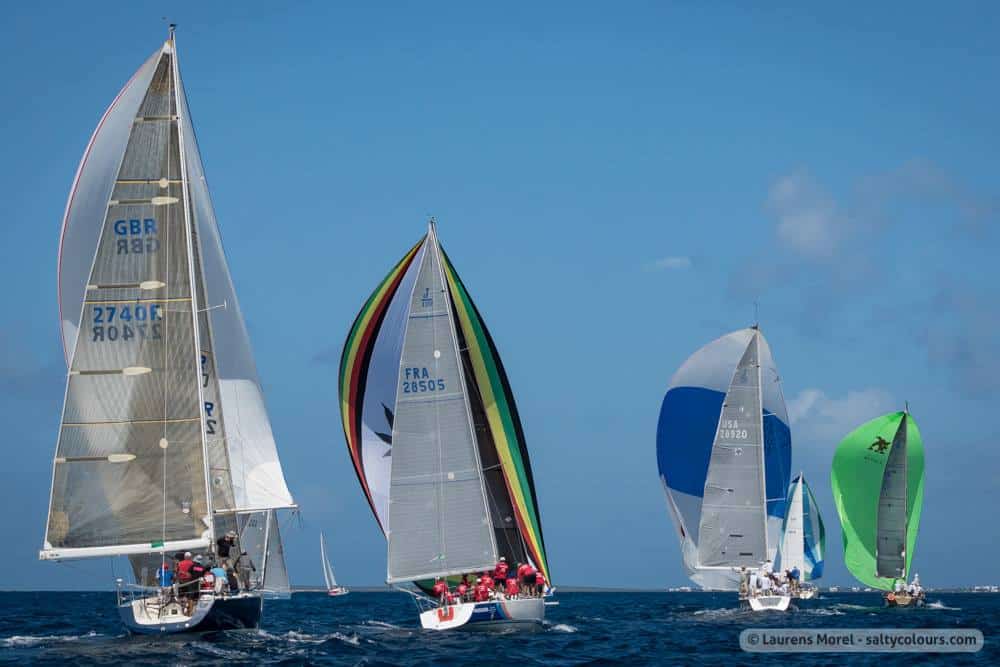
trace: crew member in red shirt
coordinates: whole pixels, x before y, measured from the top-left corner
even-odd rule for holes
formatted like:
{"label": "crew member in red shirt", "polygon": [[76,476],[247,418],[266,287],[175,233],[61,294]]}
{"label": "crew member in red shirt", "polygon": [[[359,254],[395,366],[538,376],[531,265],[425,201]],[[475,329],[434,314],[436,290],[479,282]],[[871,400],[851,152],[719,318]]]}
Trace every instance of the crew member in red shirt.
{"label": "crew member in red shirt", "polygon": [[192,581],[194,577],[192,571],[195,565],[191,552],[185,552],[182,559],[177,564],[177,573],[178,589],[180,597],[184,600],[185,615],[190,616],[194,605],[194,601],[198,598],[197,584]]}
{"label": "crew member in red shirt", "polygon": [[483,602],[489,600],[489,589],[482,583],[482,579],[478,577],[474,593],[474,602]]}
{"label": "crew member in red shirt", "polygon": [[517,596],[519,592],[519,588],[517,580],[513,577],[506,579],[506,588],[505,593],[507,598],[513,598]]}
{"label": "crew member in red shirt", "polygon": [[489,572],[484,571],[481,576],[481,580],[483,584],[491,591],[494,587],[494,581]]}
{"label": "crew member in red shirt", "polygon": [[433,596],[438,600],[442,606],[446,603],[448,591],[448,585],[442,578],[438,578],[435,583],[432,589]]}
{"label": "crew member in red shirt", "polygon": [[509,567],[504,557],[500,557],[499,561],[496,565],[494,570],[493,577],[495,579],[496,587],[499,591],[502,589],[507,578]]}
{"label": "crew member in red shirt", "polygon": [[516,572],[517,580],[522,587],[524,584],[523,578],[526,570],[529,566],[524,563],[518,563]]}
{"label": "crew member in red shirt", "polygon": [[537,595],[537,590],[536,583],[537,573],[534,567],[529,564],[526,564],[523,576],[523,586],[527,589],[526,593],[533,596]]}
{"label": "crew member in red shirt", "polygon": [[535,576],[536,578],[536,584],[538,591],[538,595],[544,596],[546,588],[546,579],[541,571],[537,571]]}

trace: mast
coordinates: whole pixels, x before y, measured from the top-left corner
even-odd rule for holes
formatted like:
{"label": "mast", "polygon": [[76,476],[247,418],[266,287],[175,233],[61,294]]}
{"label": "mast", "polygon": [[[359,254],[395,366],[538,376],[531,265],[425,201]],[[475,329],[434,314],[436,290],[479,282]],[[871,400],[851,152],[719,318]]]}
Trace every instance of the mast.
{"label": "mast", "polygon": [[763,418],[763,401],[760,344],[760,335],[758,326],[756,322],[753,328],[754,344],[756,348],[756,382],[757,404],[759,408],[757,418],[759,423],[760,443],[759,451],[761,476],[762,524],[764,539],[764,556],[767,560],[770,552],[768,539],[767,510],[766,463]]}
{"label": "mast", "polygon": [[[193,246],[193,233],[191,217],[191,197],[185,151],[184,121],[178,92],[181,85],[175,37],[175,24],[170,24],[169,29],[173,82],[173,101],[175,106],[182,185],[183,209],[191,299],[192,320],[195,346],[193,358],[195,369],[195,377],[201,378],[201,340],[199,328],[200,305],[198,300],[199,288],[195,275],[195,256]],[[211,536],[210,547],[214,552],[215,526],[209,456],[207,441],[204,390],[203,383],[199,381],[197,385],[199,411],[203,469],[206,497],[206,524]]]}

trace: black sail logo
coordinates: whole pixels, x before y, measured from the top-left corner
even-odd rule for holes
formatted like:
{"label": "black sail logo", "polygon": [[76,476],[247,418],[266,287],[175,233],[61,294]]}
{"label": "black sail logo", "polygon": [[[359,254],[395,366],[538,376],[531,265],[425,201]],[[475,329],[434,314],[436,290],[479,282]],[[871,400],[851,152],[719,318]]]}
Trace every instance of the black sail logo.
{"label": "black sail logo", "polygon": [[868,447],[868,451],[873,451],[880,454],[884,454],[891,444],[881,436],[877,436],[876,440]]}

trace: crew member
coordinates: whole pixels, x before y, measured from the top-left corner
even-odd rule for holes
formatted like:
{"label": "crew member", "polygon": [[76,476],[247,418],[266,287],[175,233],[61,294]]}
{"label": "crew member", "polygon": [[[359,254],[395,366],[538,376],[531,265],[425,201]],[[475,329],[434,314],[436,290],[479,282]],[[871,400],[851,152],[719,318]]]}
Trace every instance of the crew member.
{"label": "crew member", "polygon": [[447,600],[446,596],[448,592],[448,586],[444,579],[439,577],[435,582],[432,591],[433,595],[443,607],[445,605]]}
{"label": "crew member", "polygon": [[505,594],[507,598],[514,598],[518,595],[519,591],[518,583],[516,578],[512,577],[506,579],[506,583]]}
{"label": "crew member", "polygon": [[489,600],[489,589],[483,583],[481,578],[477,578],[474,593],[474,602],[484,602]]}
{"label": "crew member", "polygon": [[507,578],[509,567],[505,559],[505,557],[501,556],[494,569],[493,578],[495,579],[496,589],[501,590]]}

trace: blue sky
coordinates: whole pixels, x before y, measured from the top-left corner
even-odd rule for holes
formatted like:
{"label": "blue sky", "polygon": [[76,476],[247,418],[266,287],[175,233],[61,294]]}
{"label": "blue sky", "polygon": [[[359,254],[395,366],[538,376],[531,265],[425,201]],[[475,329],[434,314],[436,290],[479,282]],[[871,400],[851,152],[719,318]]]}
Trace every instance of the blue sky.
{"label": "blue sky", "polygon": [[[926,505],[914,564],[929,586],[1000,582],[997,559],[956,562],[956,554],[992,553],[1000,531],[992,516],[1000,474],[993,415],[1000,392],[998,239],[1000,147],[996,132],[999,10],[989,4],[851,6],[806,10],[791,4],[763,10],[697,3],[529,3],[489,7],[419,3],[385,5],[171,2],[185,84],[234,278],[248,323],[289,485],[304,511],[284,532],[293,584],[320,582],[317,533],[325,530],[339,578],[351,585],[383,582],[386,548],[349,463],[336,406],[336,361],[348,327],[369,292],[436,215],[441,238],[490,327],[515,390],[532,457],[552,571],[562,584],[663,586],[687,584],[656,471],[654,441],[660,402],[671,374],[697,347],[753,320],[753,301],[781,369],[792,419],[794,468],[804,470],[823,509],[829,538],[828,583],[848,584],[828,479],[833,447],[851,427],[909,401],[927,447]],[[0,469],[0,505],[7,508],[0,588],[103,588],[111,584],[108,563],[37,563],[64,383],[56,304],[56,252],[66,194],[93,126],[123,83],[165,37],[164,4],[135,2],[96,10],[75,5],[8,5],[0,30],[5,120],[0,126],[0,187],[6,211],[0,254],[6,304],[0,311],[0,408],[7,464]]]}

